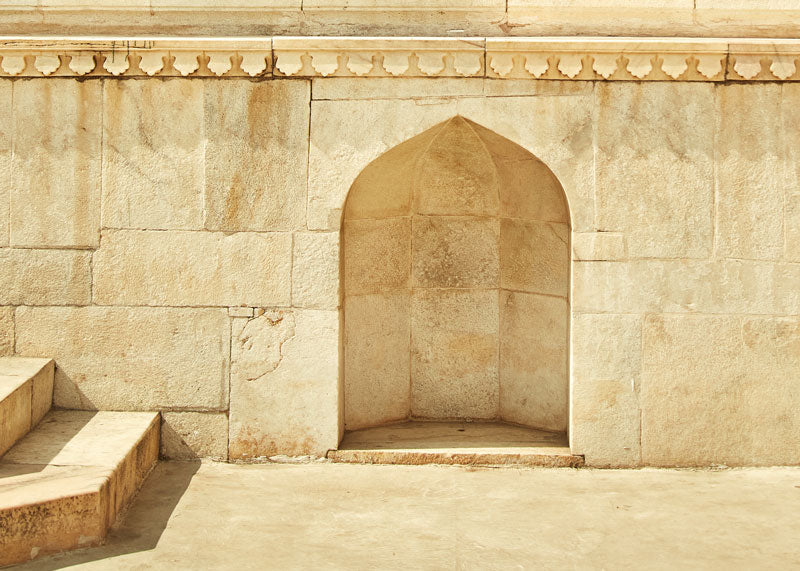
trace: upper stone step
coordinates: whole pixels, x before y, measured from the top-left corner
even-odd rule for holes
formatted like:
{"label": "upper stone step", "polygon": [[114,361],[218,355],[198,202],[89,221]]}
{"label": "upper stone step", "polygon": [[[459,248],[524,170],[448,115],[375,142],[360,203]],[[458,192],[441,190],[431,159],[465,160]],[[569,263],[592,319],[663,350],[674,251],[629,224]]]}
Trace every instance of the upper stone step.
{"label": "upper stone step", "polygon": [[41,358],[0,357],[0,457],[21,438],[37,425],[49,410],[52,403],[54,371],[54,363],[51,359]]}
{"label": "upper stone step", "polygon": [[98,544],[141,485],[158,458],[160,421],[158,413],[69,411],[51,411],[35,428],[0,459],[0,566],[23,562],[42,554]]}

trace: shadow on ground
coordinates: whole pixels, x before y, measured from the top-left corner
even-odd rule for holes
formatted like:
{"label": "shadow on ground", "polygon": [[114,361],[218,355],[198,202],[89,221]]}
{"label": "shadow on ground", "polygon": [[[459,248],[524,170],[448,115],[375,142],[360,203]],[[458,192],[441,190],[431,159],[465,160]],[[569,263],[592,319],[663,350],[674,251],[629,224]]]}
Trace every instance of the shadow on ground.
{"label": "shadow on ground", "polygon": [[64,553],[36,560],[20,565],[16,569],[48,571],[105,559],[110,557],[151,550],[156,547],[175,509],[201,465],[200,460],[185,462],[160,462],[146,481],[127,512],[121,515],[117,527],[109,531],[104,545],[98,547]]}

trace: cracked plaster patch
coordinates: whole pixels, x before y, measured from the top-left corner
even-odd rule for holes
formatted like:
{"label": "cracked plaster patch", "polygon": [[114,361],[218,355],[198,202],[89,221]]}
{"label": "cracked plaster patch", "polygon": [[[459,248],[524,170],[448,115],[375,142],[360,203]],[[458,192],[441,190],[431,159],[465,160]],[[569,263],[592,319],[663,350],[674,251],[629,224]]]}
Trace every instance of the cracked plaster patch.
{"label": "cracked plaster patch", "polygon": [[295,336],[295,316],[291,311],[268,310],[257,310],[255,317],[247,320],[241,319],[234,320],[234,339],[232,349],[232,376],[249,381],[259,380],[279,367],[284,355],[283,350],[284,344]]}

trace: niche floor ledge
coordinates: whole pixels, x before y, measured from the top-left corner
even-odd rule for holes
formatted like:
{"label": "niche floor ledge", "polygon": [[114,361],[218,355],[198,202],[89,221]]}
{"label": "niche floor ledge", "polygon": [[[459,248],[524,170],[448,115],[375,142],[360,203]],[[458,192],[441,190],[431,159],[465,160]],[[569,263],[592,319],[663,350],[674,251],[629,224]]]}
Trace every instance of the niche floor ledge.
{"label": "niche floor ledge", "polygon": [[375,464],[440,464],[486,466],[508,465],[546,467],[581,467],[584,462],[583,457],[571,454],[565,434],[547,432],[499,422],[432,422],[411,421],[346,432],[339,449],[329,451],[328,458],[337,462]]}

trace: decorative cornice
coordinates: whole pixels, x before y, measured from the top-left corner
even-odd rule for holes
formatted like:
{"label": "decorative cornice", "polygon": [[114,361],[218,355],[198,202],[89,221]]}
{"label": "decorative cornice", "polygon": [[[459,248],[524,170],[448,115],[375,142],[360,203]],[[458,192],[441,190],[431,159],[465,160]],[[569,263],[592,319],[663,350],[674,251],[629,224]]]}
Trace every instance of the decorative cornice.
{"label": "decorative cornice", "polygon": [[142,76],[177,77],[185,76],[214,77],[472,77],[578,80],[673,81],[800,81],[800,40],[681,39],[657,38],[425,38],[359,37],[127,38],[92,38],[0,37],[0,76],[27,77],[95,76],[120,78]]}

